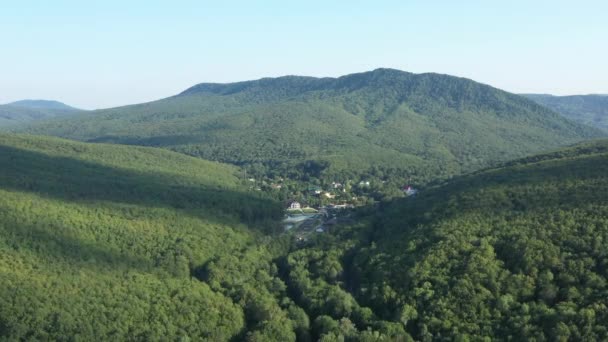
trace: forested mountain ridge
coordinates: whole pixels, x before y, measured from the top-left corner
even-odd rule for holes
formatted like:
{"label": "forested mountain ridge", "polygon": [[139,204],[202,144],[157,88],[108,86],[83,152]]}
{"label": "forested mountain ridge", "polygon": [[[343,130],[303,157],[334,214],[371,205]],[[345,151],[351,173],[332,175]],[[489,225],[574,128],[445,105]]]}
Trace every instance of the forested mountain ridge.
{"label": "forested mountain ridge", "polygon": [[[311,274],[328,284],[334,283],[351,292],[358,304],[371,308],[378,317],[401,322],[415,340],[571,340],[600,341],[608,339],[608,255],[604,246],[608,234],[608,140],[580,144],[574,147],[510,162],[501,167],[453,179],[445,184],[424,190],[417,196],[387,204],[374,214],[375,219],[369,224],[336,229],[331,235],[289,256],[291,286],[307,294],[315,292],[302,275]],[[337,336],[345,334],[336,329],[327,333]]]}
{"label": "forested mountain ridge", "polygon": [[23,100],[1,105],[0,106],[0,127],[5,126],[21,124],[32,121],[73,114],[82,111],[82,110],[69,106],[57,101],[41,100]]}
{"label": "forested mountain ridge", "polygon": [[50,100],[33,100],[30,99],[26,100],[21,100],[9,103],[8,105],[26,108],[51,109],[57,110],[74,111],[79,111],[80,109],[75,108],[58,101]]}
{"label": "forested mountain ridge", "polygon": [[608,132],[608,95],[585,95],[557,96],[541,94],[523,94],[528,98],[561,114],[571,120],[599,128]]}
{"label": "forested mountain ridge", "polygon": [[[309,177],[348,178],[378,170],[388,175],[423,182],[481,168],[502,161],[602,135],[599,131],[567,120],[527,99],[466,79],[436,74],[415,74],[389,69],[378,69],[373,71],[333,78],[321,78],[290,76],[227,84],[199,84],[176,96],[149,103],[96,111],[90,115],[32,125],[27,132],[52,135],[87,141],[120,143],[162,147],[195,156],[245,166],[253,173],[266,174],[273,173],[300,178],[305,171]],[[307,171],[301,166],[312,160],[316,166]]]}

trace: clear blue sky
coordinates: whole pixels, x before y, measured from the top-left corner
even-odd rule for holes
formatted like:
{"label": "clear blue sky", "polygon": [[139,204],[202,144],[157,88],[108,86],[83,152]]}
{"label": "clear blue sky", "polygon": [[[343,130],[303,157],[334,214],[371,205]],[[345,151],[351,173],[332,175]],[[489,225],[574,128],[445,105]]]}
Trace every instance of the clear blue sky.
{"label": "clear blue sky", "polygon": [[514,92],[535,92],[563,94],[608,93],[608,1],[515,0],[511,1],[407,1],[288,1],[99,1],[94,6],[87,1],[20,1],[0,0],[0,103],[27,98],[55,99],[84,108],[100,108],[147,101],[169,96],[199,82],[226,82],[290,74],[320,76],[335,76],[382,67],[390,67],[413,72],[438,72],[466,77]]}

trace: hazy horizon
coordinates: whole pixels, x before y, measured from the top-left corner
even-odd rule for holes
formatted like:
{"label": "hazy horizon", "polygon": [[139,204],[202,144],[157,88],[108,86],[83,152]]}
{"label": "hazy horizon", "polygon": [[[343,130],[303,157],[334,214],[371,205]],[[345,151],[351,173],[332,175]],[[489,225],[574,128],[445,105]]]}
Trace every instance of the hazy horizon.
{"label": "hazy horizon", "polygon": [[341,1],[328,4],[316,1],[298,5],[269,0],[262,5],[236,1],[229,5],[205,2],[179,1],[163,5],[144,2],[121,3],[113,1],[92,5],[70,0],[32,6],[25,3],[5,5],[0,16],[0,36],[3,42],[3,52],[0,56],[0,104],[29,99],[57,100],[82,109],[104,108],[151,101],[176,94],[198,83],[207,82],[223,83],[289,75],[335,77],[384,67],[417,73],[432,72],[464,77],[515,93],[537,93],[559,95],[607,94],[608,69],[605,65],[608,47],[601,43],[608,34],[604,16],[608,8],[608,4],[598,1],[513,2],[498,4],[470,1],[444,5],[387,1],[356,5]]}

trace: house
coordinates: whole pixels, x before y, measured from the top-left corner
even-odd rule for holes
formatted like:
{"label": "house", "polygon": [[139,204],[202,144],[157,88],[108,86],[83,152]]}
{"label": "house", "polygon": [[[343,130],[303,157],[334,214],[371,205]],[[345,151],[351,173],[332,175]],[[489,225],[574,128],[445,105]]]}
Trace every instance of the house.
{"label": "house", "polygon": [[343,188],[343,184],[336,182],[332,182],[332,184],[331,184],[334,189]]}
{"label": "house", "polygon": [[404,187],[403,190],[407,196],[412,196],[417,194],[418,190],[414,189],[412,186],[408,185]]}
{"label": "house", "polygon": [[359,184],[360,187],[364,187],[365,185],[365,187],[370,186],[370,182],[368,181],[361,181]]}
{"label": "house", "polygon": [[332,199],[336,197],[335,195],[328,192],[324,192],[323,195],[323,196],[327,198]]}
{"label": "house", "polygon": [[300,203],[296,201],[292,201],[292,203],[291,201],[288,208],[294,210],[301,209],[301,205]]}

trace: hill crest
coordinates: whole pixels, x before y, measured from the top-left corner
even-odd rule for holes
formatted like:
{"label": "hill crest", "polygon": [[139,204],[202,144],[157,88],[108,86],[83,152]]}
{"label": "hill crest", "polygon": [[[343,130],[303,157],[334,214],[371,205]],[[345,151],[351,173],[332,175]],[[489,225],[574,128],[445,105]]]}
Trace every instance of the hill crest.
{"label": "hill crest", "polygon": [[[368,174],[374,169],[382,169],[385,177],[425,182],[438,177],[443,178],[489,166],[495,163],[601,136],[601,132],[565,119],[558,114],[523,97],[463,78],[432,73],[416,74],[390,69],[376,70],[333,78],[288,76],[224,84],[203,83],[190,88],[178,95],[153,102],[90,112],[67,119],[52,120],[30,126],[28,132],[91,141],[163,147],[198,157],[240,165],[257,174],[279,173],[283,176],[348,179]],[[316,162],[314,172],[305,175],[307,168],[300,166],[310,161]]]}

